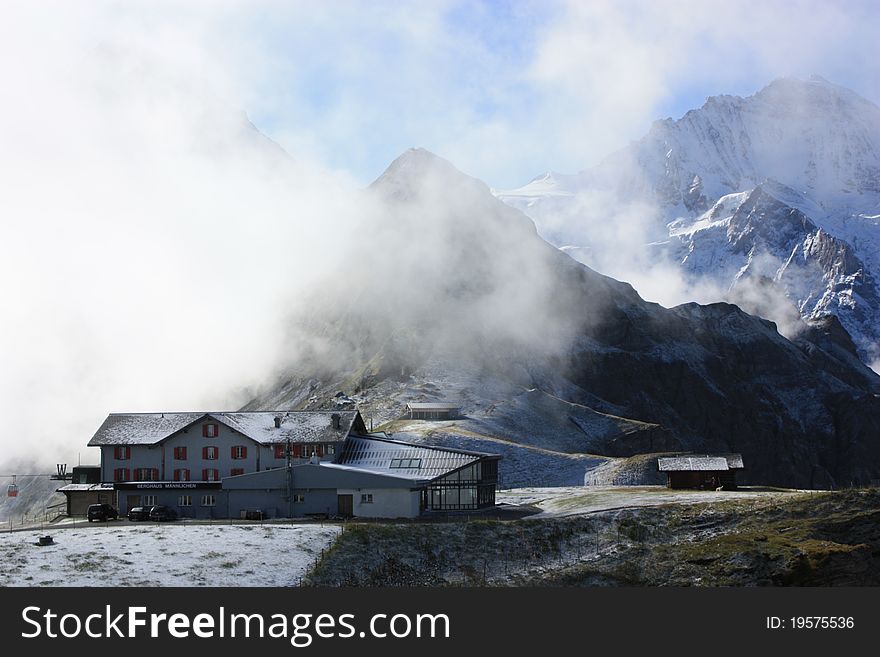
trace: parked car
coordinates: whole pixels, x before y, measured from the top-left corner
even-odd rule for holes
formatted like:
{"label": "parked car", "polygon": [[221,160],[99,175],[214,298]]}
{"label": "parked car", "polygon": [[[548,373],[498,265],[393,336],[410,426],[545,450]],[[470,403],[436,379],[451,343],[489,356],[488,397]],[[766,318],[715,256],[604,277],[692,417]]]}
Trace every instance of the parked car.
{"label": "parked car", "polygon": [[177,511],[172,508],[165,506],[153,506],[149,514],[149,519],[156,522],[177,520],[178,516]]}
{"label": "parked car", "polygon": [[128,511],[127,516],[130,521],[146,521],[150,519],[150,515],[151,507],[133,507]]}
{"label": "parked car", "polygon": [[112,505],[104,503],[105,504],[94,504],[89,506],[87,512],[87,517],[89,522],[96,520],[104,521],[118,518],[118,512]]}

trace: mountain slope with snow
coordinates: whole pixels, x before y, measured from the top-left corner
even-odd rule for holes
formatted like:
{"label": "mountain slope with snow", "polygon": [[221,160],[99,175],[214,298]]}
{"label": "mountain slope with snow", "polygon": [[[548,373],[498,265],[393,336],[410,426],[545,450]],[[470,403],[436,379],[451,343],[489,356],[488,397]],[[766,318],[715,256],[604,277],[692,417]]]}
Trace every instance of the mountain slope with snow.
{"label": "mountain slope with snow", "polygon": [[[594,256],[599,250],[613,248],[614,235],[608,239],[608,223],[633,224],[641,242],[667,248],[650,248],[651,258],[663,254],[682,266],[686,280],[693,285],[711,281],[722,295],[736,287],[744,275],[743,267],[760,255],[765,262],[763,275],[796,306],[805,320],[832,312],[855,337],[861,357],[869,362],[880,357],[880,318],[877,283],[880,278],[880,108],[850,91],[817,77],[806,80],[779,79],[751,97],[722,96],[709,98],[702,108],[690,111],[678,120],[656,121],[646,136],[614,154],[594,168],[575,175],[547,174],[519,189],[495,194],[534,219],[540,234],[558,246],[569,246],[573,256],[604,270]],[[722,223],[756,192],[765,207],[758,212],[739,212],[750,219],[740,235],[721,235],[738,224]]]}
{"label": "mountain slope with snow", "polygon": [[[402,438],[501,453],[504,485],[583,483],[589,471],[612,457],[676,450],[743,453],[753,482],[820,486],[873,478],[880,469],[880,448],[875,435],[880,425],[880,379],[853,356],[846,332],[835,324],[817,324],[793,342],[779,334],[775,325],[729,304],[686,304],[669,309],[643,300],[631,286],[595,272],[540,239],[528,218],[495,198],[484,184],[459,172],[448,161],[417,149],[400,156],[364,194],[364,221],[344,262],[351,266],[317,288],[290,325],[295,364],[279,372],[278,380],[256,396],[247,408],[325,408],[356,403],[369,422]],[[407,401],[459,401],[465,417],[453,422],[408,422],[402,419]]]}

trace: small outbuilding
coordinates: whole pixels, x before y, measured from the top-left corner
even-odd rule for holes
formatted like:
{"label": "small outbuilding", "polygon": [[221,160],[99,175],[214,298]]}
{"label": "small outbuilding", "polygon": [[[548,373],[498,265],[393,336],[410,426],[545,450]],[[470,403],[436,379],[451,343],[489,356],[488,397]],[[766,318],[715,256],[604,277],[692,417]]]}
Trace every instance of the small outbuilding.
{"label": "small outbuilding", "polygon": [[687,455],[658,458],[658,470],[667,474],[667,487],[674,489],[718,490],[733,490],[737,488],[736,473],[744,468],[741,454],[726,454],[724,455]]}
{"label": "small outbuilding", "polygon": [[66,496],[66,512],[69,517],[80,516],[86,516],[88,507],[93,504],[110,504],[116,507],[117,501],[117,495],[112,483],[70,483],[56,490]]}
{"label": "small outbuilding", "polygon": [[460,404],[449,402],[426,402],[422,403],[407,403],[407,414],[409,419],[434,420],[447,420],[459,418],[461,414]]}

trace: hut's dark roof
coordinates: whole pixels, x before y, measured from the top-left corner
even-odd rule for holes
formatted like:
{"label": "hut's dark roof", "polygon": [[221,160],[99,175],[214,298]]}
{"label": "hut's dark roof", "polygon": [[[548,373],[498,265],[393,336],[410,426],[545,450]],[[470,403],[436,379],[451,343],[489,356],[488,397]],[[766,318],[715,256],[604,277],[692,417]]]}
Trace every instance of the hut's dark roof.
{"label": "hut's dark roof", "polygon": [[414,410],[454,410],[460,408],[460,404],[452,402],[421,402],[415,403],[408,403],[407,407]]}
{"label": "hut's dark roof", "polygon": [[728,469],[744,469],[743,459],[741,454],[727,454],[724,455],[728,462]]}
{"label": "hut's dark roof", "polygon": [[680,456],[678,457],[668,457],[658,458],[658,471],[665,472],[698,471],[725,471],[729,469],[728,460],[722,456]]}

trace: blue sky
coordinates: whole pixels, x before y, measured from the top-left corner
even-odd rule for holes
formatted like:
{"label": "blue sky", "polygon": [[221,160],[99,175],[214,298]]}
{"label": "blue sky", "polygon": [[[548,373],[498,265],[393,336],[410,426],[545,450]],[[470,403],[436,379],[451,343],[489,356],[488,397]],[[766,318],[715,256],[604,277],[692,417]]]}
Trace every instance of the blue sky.
{"label": "blue sky", "polygon": [[872,0],[522,0],[508,2],[465,0],[328,0],[318,3],[303,0],[143,1],[96,0],[82,3],[55,2],[51,13],[34,4],[19,3],[7,25],[34,24],[32,32],[18,28],[37,58],[71,59],[70,49],[109,47],[141,58],[156,70],[163,68],[200,93],[247,112],[253,122],[303,163],[336,171],[363,185],[379,175],[396,155],[412,145],[429,148],[497,188],[516,187],[547,170],[577,172],[645,133],[655,118],[678,117],[716,93],[752,94],[777,77],[819,74],[880,103],[879,3]]}
{"label": "blue sky", "polygon": [[260,56],[273,63],[253,80],[260,94],[246,108],[256,124],[289,150],[350,174],[362,183],[376,177],[394,156],[409,146],[422,145],[451,159],[461,168],[500,188],[516,186],[545,170],[577,171],[643,134],[655,118],[678,117],[716,93],[752,94],[776,77],[819,74],[879,102],[880,56],[874,32],[880,21],[879,4],[872,2],[667,2],[528,2],[332,3],[324,14],[269,5],[264,11],[232,12],[242,40],[256,39]]}

